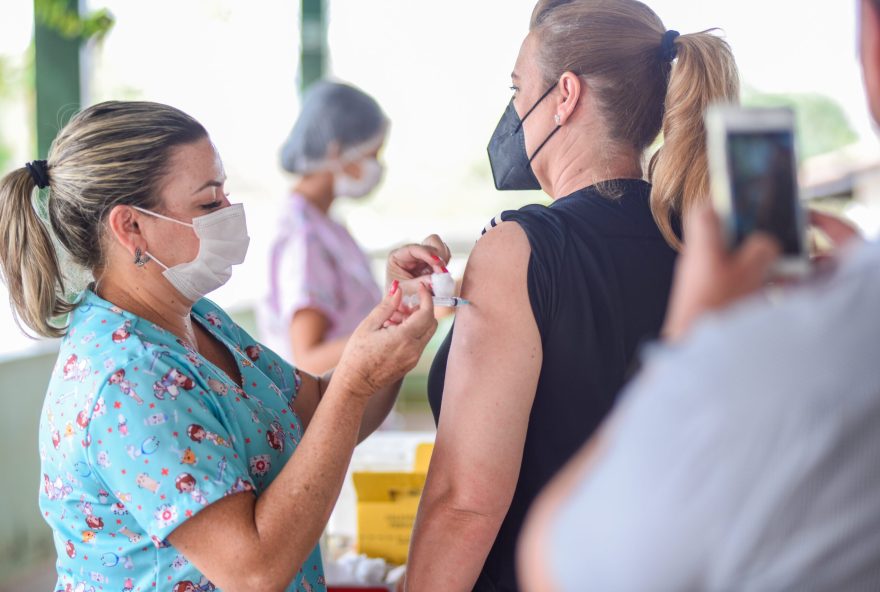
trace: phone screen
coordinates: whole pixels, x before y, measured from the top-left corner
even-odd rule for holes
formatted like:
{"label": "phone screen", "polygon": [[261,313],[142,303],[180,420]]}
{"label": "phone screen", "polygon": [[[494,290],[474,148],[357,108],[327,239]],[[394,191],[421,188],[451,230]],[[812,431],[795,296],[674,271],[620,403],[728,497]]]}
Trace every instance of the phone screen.
{"label": "phone screen", "polygon": [[784,255],[799,255],[802,251],[794,158],[794,138],[792,132],[780,130],[761,132],[728,132],[728,162],[733,200],[732,222],[735,245],[739,245],[748,235],[756,231],[765,231],[780,241]]}

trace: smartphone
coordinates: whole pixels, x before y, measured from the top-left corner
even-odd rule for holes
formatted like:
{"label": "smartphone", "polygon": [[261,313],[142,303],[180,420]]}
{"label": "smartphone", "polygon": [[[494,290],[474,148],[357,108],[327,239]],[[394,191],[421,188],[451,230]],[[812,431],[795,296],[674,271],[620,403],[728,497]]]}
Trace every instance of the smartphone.
{"label": "smartphone", "polygon": [[726,105],[715,105],[706,112],[707,144],[712,195],[715,206],[723,222],[729,249],[735,249],[753,232],[762,231],[772,235],[781,245],[782,255],[774,271],[779,275],[801,275],[809,271],[809,262],[804,212],[798,196],[797,167],[793,111],[786,108],[748,108]]}

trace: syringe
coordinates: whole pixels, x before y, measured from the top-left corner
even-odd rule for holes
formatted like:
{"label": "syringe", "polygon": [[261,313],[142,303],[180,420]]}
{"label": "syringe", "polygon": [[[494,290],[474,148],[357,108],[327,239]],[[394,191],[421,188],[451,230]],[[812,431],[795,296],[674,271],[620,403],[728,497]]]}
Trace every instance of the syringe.
{"label": "syringe", "polygon": [[440,297],[434,296],[432,298],[434,306],[449,307],[458,307],[471,304],[469,303],[471,302],[463,298],[457,297]]}

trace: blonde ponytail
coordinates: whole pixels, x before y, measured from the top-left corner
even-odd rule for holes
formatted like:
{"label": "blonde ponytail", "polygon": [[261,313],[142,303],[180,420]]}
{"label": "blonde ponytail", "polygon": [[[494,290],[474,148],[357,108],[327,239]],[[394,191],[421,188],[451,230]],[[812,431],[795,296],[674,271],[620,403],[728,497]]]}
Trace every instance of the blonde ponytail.
{"label": "blonde ponytail", "polygon": [[[173,149],[208,137],[204,127],[182,111],[163,104],[135,101],[111,101],[92,106],[79,113],[61,130],[50,148],[47,162],[32,170],[40,179],[40,186],[48,186],[49,196],[46,206],[46,224],[34,208],[33,198],[36,182],[28,168],[15,170],[0,181],[0,274],[7,285],[15,318],[41,336],[56,337],[65,334],[66,328],[58,324],[58,317],[68,314],[75,306],[65,298],[65,273],[71,265],[93,272],[103,266],[107,214],[117,205],[130,205],[150,209],[159,204],[158,196],[168,170]],[[62,269],[53,239],[57,239],[65,262]]]}
{"label": "blonde ponytail", "polygon": [[72,305],[64,299],[64,284],[52,239],[44,223],[37,214],[32,200],[36,183],[25,167],[9,173],[0,182],[0,272],[9,292],[10,302],[18,323],[22,322],[38,334],[47,337],[58,337],[64,334],[64,328],[53,324],[52,319],[65,315],[72,310]]}
{"label": "blonde ponytail", "polygon": [[703,114],[709,103],[719,101],[733,103],[738,101],[739,81],[734,59],[727,42],[709,32],[674,36],[650,8],[637,0],[539,0],[532,14],[530,30],[538,40],[537,63],[547,83],[557,80],[565,72],[574,72],[585,80],[598,100],[608,131],[608,142],[620,145],[622,153],[644,153],[663,130],[664,144],[651,160],[647,177],[652,183],[651,208],[659,228],[670,245],[679,248],[680,242],[673,229],[673,219],[684,214],[697,203],[708,198],[708,178]]}
{"label": "blonde ponytail", "polygon": [[652,213],[659,228],[669,244],[679,249],[681,244],[673,229],[672,218],[685,216],[694,206],[706,201],[709,196],[709,185],[705,130],[703,119],[706,108],[713,102],[739,103],[739,78],[734,58],[728,44],[709,30],[698,33],[680,36],[676,41],[677,57],[671,69],[665,101],[665,109],[662,124],[663,144],[650,160],[649,179],[652,184],[651,203]]}

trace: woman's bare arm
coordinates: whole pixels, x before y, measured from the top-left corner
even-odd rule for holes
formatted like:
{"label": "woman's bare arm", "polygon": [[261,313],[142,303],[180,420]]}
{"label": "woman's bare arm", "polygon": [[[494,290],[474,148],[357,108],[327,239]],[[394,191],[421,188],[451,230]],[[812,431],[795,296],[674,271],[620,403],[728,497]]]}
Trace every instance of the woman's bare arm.
{"label": "woman's bare arm", "polygon": [[531,251],[524,231],[514,223],[503,223],[484,236],[472,253],[464,276],[462,294],[473,304],[458,310],[448,365],[436,443],[413,535],[406,584],[408,590],[421,591],[446,590],[471,590],[510,505],[519,474],[528,423],[543,358],[540,337],[530,304],[527,286],[527,269]]}

